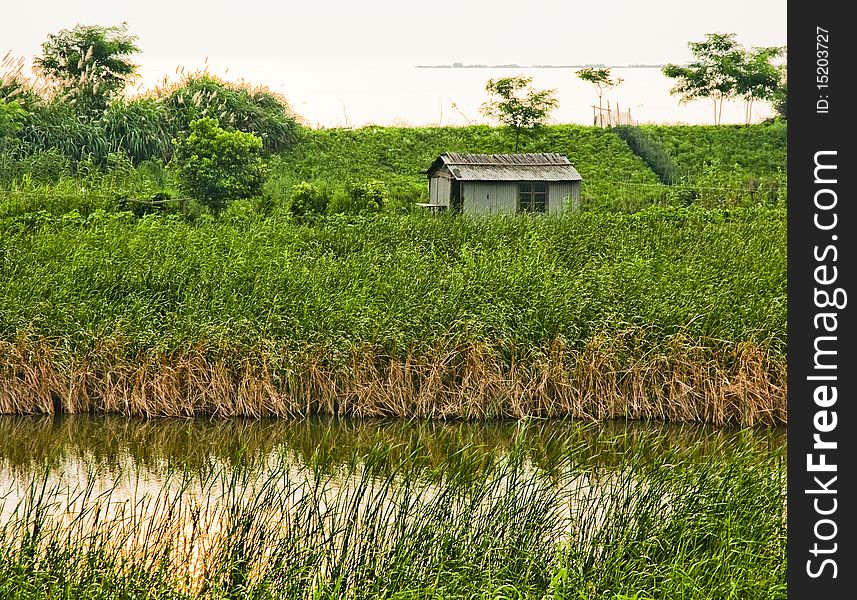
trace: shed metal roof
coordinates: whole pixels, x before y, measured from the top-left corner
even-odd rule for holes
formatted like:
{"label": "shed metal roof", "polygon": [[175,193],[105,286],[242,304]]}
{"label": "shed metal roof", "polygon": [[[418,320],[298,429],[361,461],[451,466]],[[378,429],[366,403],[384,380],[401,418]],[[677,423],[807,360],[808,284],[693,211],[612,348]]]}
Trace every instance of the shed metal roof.
{"label": "shed metal roof", "polygon": [[426,172],[430,176],[440,168],[446,167],[454,179],[464,181],[480,180],[489,181],[581,181],[582,178],[565,155],[554,153],[502,154],[472,154],[444,153],[438,157]]}

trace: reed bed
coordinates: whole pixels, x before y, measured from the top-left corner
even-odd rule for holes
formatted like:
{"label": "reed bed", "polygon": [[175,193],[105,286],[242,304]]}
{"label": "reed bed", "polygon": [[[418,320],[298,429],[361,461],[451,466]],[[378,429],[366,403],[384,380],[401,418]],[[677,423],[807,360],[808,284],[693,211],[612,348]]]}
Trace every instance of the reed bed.
{"label": "reed bed", "polygon": [[636,441],[640,453],[625,454],[615,466],[591,465],[566,454],[539,468],[529,462],[523,436],[489,468],[442,461],[431,474],[407,461],[391,472],[384,467],[386,454],[380,450],[344,465],[331,464],[322,446],[308,462],[296,464],[276,451],[257,469],[232,468],[213,460],[206,473],[171,472],[156,486],[94,488],[92,474],[78,486],[66,486],[47,472],[17,483],[0,511],[0,595],[18,598],[374,598],[706,598],[785,598],[785,465],[782,452],[760,455],[753,444],[739,439],[727,452],[701,460],[687,458],[653,435]]}
{"label": "reed bed", "polygon": [[104,213],[86,218],[7,223],[0,249],[0,412],[118,412],[129,415],[331,415],[472,418],[570,415],[753,424],[785,422],[785,213],[761,209],[732,211],[660,210],[630,215],[577,214],[561,219],[502,218],[479,220],[428,217],[325,218],[306,224],[285,218],[248,216],[193,225],[174,218],[148,216],[136,221]]}
{"label": "reed bed", "polygon": [[704,422],[713,424],[770,425],[786,423],[785,362],[772,363],[766,349],[747,344],[715,350],[681,339],[669,340],[669,352],[636,352],[626,339],[601,337],[577,351],[555,343],[543,351],[513,357],[509,367],[500,354],[483,344],[471,343],[398,359],[381,356],[371,348],[357,353],[339,365],[329,365],[323,352],[291,356],[241,350],[229,359],[210,360],[203,349],[181,355],[173,353],[134,364],[109,349],[80,358],[62,356],[44,342],[0,343],[0,414],[103,412],[145,417],[166,416],[292,417],[314,415],[451,419],[479,419],[571,416],[598,420],[622,417],[631,419]]}

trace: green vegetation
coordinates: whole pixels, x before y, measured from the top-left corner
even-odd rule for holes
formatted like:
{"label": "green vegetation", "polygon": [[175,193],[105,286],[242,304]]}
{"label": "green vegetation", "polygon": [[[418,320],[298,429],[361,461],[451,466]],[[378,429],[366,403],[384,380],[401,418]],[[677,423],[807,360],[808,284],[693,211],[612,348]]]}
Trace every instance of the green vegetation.
{"label": "green vegetation", "polygon": [[106,167],[112,154],[121,155],[136,165],[149,160],[169,161],[173,151],[172,139],[188,136],[191,122],[204,118],[214,118],[225,130],[249,132],[260,138],[267,153],[282,150],[294,142],[299,125],[284,98],[262,87],[254,88],[222,81],[206,72],[184,74],[180,80],[142,95],[130,97],[122,95],[123,89],[138,76],[131,56],[139,52],[135,37],[128,34],[125,24],[117,27],[80,26],[51,35],[43,45],[43,54],[35,59],[37,77],[24,74],[23,61],[14,61],[7,56],[0,64],[0,150],[3,156],[0,182],[31,172],[25,163],[33,157],[47,152],[74,161],[88,161]]}
{"label": "green vegetation", "polygon": [[680,181],[696,191],[696,201],[708,206],[774,204],[786,202],[786,172],[787,128],[782,122],[750,127],[732,126],[642,126],[642,130],[670,157],[680,177]]}
{"label": "green vegetation", "polygon": [[[640,396],[635,415],[679,419],[747,422],[784,420],[785,302],[785,212],[760,209],[748,210],[654,209],[632,215],[582,213],[558,220],[511,218],[482,220],[386,215],[327,219],[299,225],[286,210],[264,218],[253,212],[228,212],[215,222],[184,223],[180,217],[147,216],[135,222],[129,213],[7,218],[0,248],[0,336],[11,345],[5,348],[6,383],[19,381],[39,338],[48,344],[59,390],[84,356],[102,365],[85,376],[93,387],[76,401],[63,392],[63,411],[89,410],[108,404],[121,413],[151,410],[130,401],[140,380],[144,366],[201,360],[207,369],[220,365],[230,374],[223,386],[239,385],[249,355],[267,366],[252,376],[272,385],[246,408],[226,402],[221,409],[232,414],[310,412],[484,416],[503,414],[627,414],[625,403],[611,404],[597,394]],[[333,401],[340,393],[359,394],[360,378],[395,379],[399,367],[415,372],[350,404]],[[213,411],[201,378],[198,397],[154,412]],[[740,378],[747,368],[755,379],[712,392],[704,381]],[[126,369],[127,387],[111,388],[116,405],[105,400],[113,368]],[[469,404],[456,377],[484,378]],[[32,410],[54,409],[47,383],[33,398]],[[324,374],[311,400],[298,400],[315,373]],[[415,403],[395,401],[394,388]],[[178,380],[175,395],[192,393]],[[434,400],[427,396],[430,384],[439,386]],[[434,364],[437,378],[423,381]],[[539,385],[539,372],[554,373]],[[594,355],[601,366],[585,366]],[[647,371],[657,356],[662,366]],[[720,399],[705,409],[712,393]]]}
{"label": "green vegetation", "polygon": [[[353,130],[341,129],[304,130],[298,143],[272,160],[268,192],[273,195],[287,197],[289,188],[302,181],[312,182],[330,198],[347,194],[345,188],[349,182],[383,181],[389,189],[392,209],[408,207],[414,200],[427,196],[427,180],[423,172],[440,153],[447,152],[478,153],[509,153],[514,151],[515,141],[513,131],[485,126],[464,127],[418,128],[368,127]],[[565,154],[583,177],[582,200],[585,209],[625,210],[642,208],[664,198],[666,191],[654,173],[611,130],[573,125],[543,126],[537,135],[521,135],[519,151],[524,152],[555,152]]]}
{"label": "green vegetation", "polygon": [[[21,503],[6,499],[7,521],[0,526],[0,596],[15,598],[201,598],[467,598],[480,597],[604,599],[689,598],[779,599],[785,597],[785,445],[769,447],[747,431],[704,453],[656,433],[631,439],[622,433],[588,434],[571,422],[568,435],[541,437],[547,454],[529,445],[534,436],[523,426],[507,449],[487,461],[475,448],[463,446],[436,461],[430,437],[399,445],[392,465],[386,438],[370,433],[362,449],[340,452],[328,437],[312,448],[304,461],[279,448],[251,466],[240,451],[226,462],[213,460],[192,471],[157,472],[158,487],[140,486],[138,496],[117,485],[103,490],[82,484],[67,491],[45,471],[22,481]],[[609,461],[590,460],[592,448],[628,448],[627,452],[611,452]],[[111,481],[134,480],[134,474],[121,469],[110,472]]]}
{"label": "green vegetation", "polygon": [[174,161],[179,187],[193,198],[219,213],[229,200],[240,200],[260,195],[267,175],[260,153],[262,149],[262,140],[251,134],[238,131],[226,131],[219,127],[215,119],[207,117],[191,122],[189,136],[175,141],[176,150]]}
{"label": "green vegetation", "polygon": [[696,336],[735,340],[770,340],[784,350],[785,306],[785,223],[783,213],[760,210],[729,213],[664,209],[629,216],[585,214],[558,221],[535,221],[524,217],[493,220],[385,216],[366,220],[331,219],[304,226],[280,217],[265,219],[250,214],[245,221],[223,221],[194,225],[168,217],[129,221],[128,213],[7,221],[2,241],[0,335],[10,341],[20,330],[89,345],[102,332],[121,331],[135,340],[174,346],[220,337],[247,344],[271,337],[296,347],[315,340],[338,348],[365,342],[382,343],[386,351],[398,353],[437,336],[467,334],[479,340],[540,343],[560,335],[575,343],[604,328],[647,327],[661,335],[683,331]]}
{"label": "green vegetation", "polygon": [[489,100],[485,102],[481,108],[482,114],[499,121],[512,128],[515,135],[515,142],[514,151],[518,152],[521,131],[535,130],[544,124],[551,111],[559,105],[555,97],[556,90],[536,90],[531,86],[532,78],[525,76],[512,77],[495,79],[489,79],[485,87],[489,95]]}

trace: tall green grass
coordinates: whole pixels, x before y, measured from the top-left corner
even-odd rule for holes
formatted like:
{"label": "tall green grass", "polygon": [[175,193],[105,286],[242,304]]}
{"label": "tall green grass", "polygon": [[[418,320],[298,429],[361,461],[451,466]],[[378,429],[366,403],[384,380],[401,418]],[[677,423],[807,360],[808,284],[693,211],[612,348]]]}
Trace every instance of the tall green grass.
{"label": "tall green grass", "polygon": [[299,223],[280,213],[265,219],[250,211],[192,225],[176,217],[149,216],[136,220],[127,213],[7,218],[0,248],[0,412],[112,411],[148,415],[290,415],[311,413],[482,418],[528,415],[653,418],[748,424],[785,422],[785,219],[782,211],[759,208],[750,210],[657,209],[631,215],[580,213],[561,219],[469,219],[423,215],[332,218]]}
{"label": "tall green grass", "polygon": [[69,349],[86,348],[105,336],[118,336],[143,348],[177,349],[202,341],[247,345],[271,341],[293,349],[316,343],[334,351],[368,343],[396,356],[416,347],[429,347],[440,338],[527,346],[561,337],[576,346],[598,332],[640,327],[655,341],[676,333],[721,340],[770,342],[777,353],[785,349],[785,221],[783,212],[760,209],[733,212],[671,209],[628,215],[576,214],[563,219],[461,219],[424,216],[323,219],[313,223],[295,223],[286,216],[263,219],[252,213],[197,225],[151,215],[132,223],[126,214],[93,216],[87,219],[6,219],[0,248],[0,338],[11,341],[23,332],[59,341]]}
{"label": "tall green grass", "polygon": [[[617,465],[595,466],[579,461],[573,449],[538,469],[526,459],[526,445],[518,441],[505,456],[487,469],[439,463],[431,476],[407,462],[393,472],[386,469],[382,449],[342,466],[329,463],[324,445],[305,463],[293,464],[286,455],[273,453],[260,469],[233,468],[214,462],[203,474],[172,473],[159,488],[141,488],[129,503],[127,488],[113,487],[97,492],[85,482],[71,489],[52,484],[49,470],[16,488],[21,501],[4,509],[12,514],[0,528],[0,594],[13,598],[222,598],[608,598],[769,599],[785,597],[785,468],[782,451],[760,456],[750,438],[740,438],[724,457],[690,461],[653,436],[636,441],[639,451],[650,445],[650,459],[640,460],[637,453],[622,455]],[[453,477],[456,472],[470,472],[469,478]]]}

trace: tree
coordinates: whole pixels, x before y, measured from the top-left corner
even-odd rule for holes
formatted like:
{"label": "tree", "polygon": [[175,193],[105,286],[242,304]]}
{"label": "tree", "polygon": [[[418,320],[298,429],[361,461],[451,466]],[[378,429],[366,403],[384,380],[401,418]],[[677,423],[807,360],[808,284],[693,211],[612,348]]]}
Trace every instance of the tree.
{"label": "tree", "polygon": [[508,126],[512,127],[515,133],[515,152],[518,150],[521,130],[532,129],[543,124],[550,112],[558,106],[558,101],[554,98],[556,90],[536,90],[531,87],[532,77],[518,76],[509,78],[489,79],[485,88],[489,95],[489,100],[481,106],[481,111],[483,115],[496,119]]}
{"label": "tree", "polygon": [[580,79],[594,84],[599,101],[599,121],[603,126],[603,109],[602,100],[604,93],[624,83],[624,79],[617,77],[612,77],[611,68],[599,68],[587,67],[577,71],[576,76]]}
{"label": "tree", "polygon": [[662,71],[666,76],[678,80],[669,93],[681,96],[682,103],[699,98],[711,98],[714,104],[714,124],[719,125],[724,101],[735,96],[738,91],[739,70],[745,55],[743,48],[735,39],[735,34],[706,33],[706,39],[701,42],[692,42],[688,43],[695,60],[686,66],[667,64]]}
{"label": "tree", "polygon": [[778,66],[780,77],[778,86],[773,92],[769,100],[778,117],[787,121],[787,70],[785,64]]}
{"label": "tree", "polygon": [[176,150],[171,163],[176,172],[180,187],[193,198],[212,209],[215,213],[219,213],[229,200],[248,198],[260,195],[266,178],[266,169],[261,157],[262,140],[253,134],[237,131],[226,131],[220,127],[215,119],[208,117],[191,122],[190,133],[187,137],[175,141]]}
{"label": "tree", "polygon": [[745,100],[745,124],[749,125],[751,121],[753,104],[757,100],[775,100],[775,95],[780,86],[783,75],[783,71],[772,63],[772,60],[782,55],[785,49],[779,47],[764,47],[762,48],[755,48],[743,54],[736,70],[736,93]]}
{"label": "tree", "polygon": [[94,116],[103,112],[111,99],[123,91],[127,84],[136,77],[138,66],[130,60],[130,56],[141,51],[136,44],[137,37],[128,34],[126,22],[120,25],[108,27],[93,25],[79,25],[72,29],[49,35],[47,40],[42,45],[42,55],[33,62],[45,77],[56,82],[62,92],[75,102],[78,112],[83,115]]}

